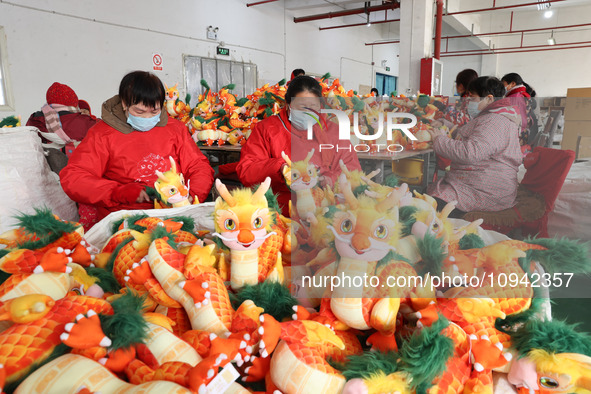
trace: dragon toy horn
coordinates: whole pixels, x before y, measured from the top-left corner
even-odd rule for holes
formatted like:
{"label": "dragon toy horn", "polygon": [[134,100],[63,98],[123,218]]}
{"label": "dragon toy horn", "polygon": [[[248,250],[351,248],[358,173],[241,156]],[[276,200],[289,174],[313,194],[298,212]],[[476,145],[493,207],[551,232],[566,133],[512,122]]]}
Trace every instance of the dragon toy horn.
{"label": "dragon toy horn", "polygon": [[388,195],[383,201],[379,202],[376,206],[376,210],[379,212],[385,212],[391,209],[397,205],[398,205],[399,201],[399,199],[396,193],[392,192],[388,194]]}
{"label": "dragon toy horn", "polygon": [[304,161],[306,162],[310,162],[309,161],[312,157],[315,151],[315,149],[312,149],[307,155]]}
{"label": "dragon toy horn", "polygon": [[176,164],[174,160],[170,155],[169,158],[171,165],[171,170],[176,173],[177,173],[177,171]]}
{"label": "dragon toy horn", "polygon": [[253,201],[259,199],[265,199],[265,194],[269,188],[270,187],[271,179],[270,177],[267,177],[261,184],[257,190],[253,195]]}
{"label": "dragon toy horn", "polygon": [[342,159],[340,160],[339,161],[339,165],[343,173],[348,177],[350,176],[350,173],[348,169],[344,163]]}
{"label": "dragon toy horn", "polygon": [[381,170],[378,168],[367,175],[366,178],[370,180],[380,173]]}
{"label": "dragon toy horn", "polygon": [[445,205],[440,214],[440,219],[444,219],[448,218],[449,214],[455,209],[457,203],[456,201],[452,201]]}
{"label": "dragon toy horn", "polygon": [[216,179],[216,188],[219,194],[222,198],[230,207],[234,207],[236,204],[236,202],[232,195],[228,191],[226,186],[218,179]]}
{"label": "dragon toy horn", "polygon": [[286,155],[284,151],[282,151],[281,154],[282,157],[287,164],[287,165],[291,167],[292,165],[292,163],[289,157],[289,156]]}
{"label": "dragon toy horn", "polygon": [[164,182],[168,182],[168,180],[164,175],[163,173],[157,170],[155,172],[156,176],[157,174],[158,179],[159,179]]}
{"label": "dragon toy horn", "polygon": [[350,206],[350,208],[354,210],[359,207],[359,203],[352,191],[350,182],[347,179],[345,174],[341,174],[339,178],[339,184],[343,193],[345,200]]}

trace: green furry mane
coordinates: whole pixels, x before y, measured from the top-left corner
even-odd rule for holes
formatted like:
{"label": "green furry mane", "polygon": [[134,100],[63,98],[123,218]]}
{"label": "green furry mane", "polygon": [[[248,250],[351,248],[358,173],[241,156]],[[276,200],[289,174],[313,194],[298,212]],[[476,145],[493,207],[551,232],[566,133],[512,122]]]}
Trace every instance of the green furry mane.
{"label": "green furry mane", "polygon": [[28,241],[18,244],[17,248],[24,249],[28,249],[32,250],[41,248],[55,241],[65,234],[74,232],[78,226],[72,223],[67,223],[55,218],[53,214],[49,208],[35,208],[35,214],[21,214],[17,216],[18,226],[24,228],[25,232],[29,234],[34,234],[41,239],[33,241]]}
{"label": "green furry mane", "polygon": [[409,340],[404,342],[399,350],[401,369],[409,373],[412,377],[410,384],[416,390],[417,394],[424,393],[431,386],[434,379],[445,371],[447,361],[454,354],[454,344],[452,339],[440,333],[450,324],[446,319],[440,316],[438,320],[430,327],[425,328],[416,334],[412,335]]}
{"label": "green furry mane", "polygon": [[138,221],[150,217],[145,214],[136,214],[118,220],[113,223],[111,229],[112,234],[116,233],[121,225],[125,222],[126,224],[125,228],[143,233],[147,228],[143,226],[138,225],[134,224]]}
{"label": "green furry mane", "polygon": [[269,314],[279,321],[281,321],[285,318],[291,317],[294,312],[292,307],[298,304],[297,300],[291,296],[290,290],[285,286],[277,282],[266,281],[255,285],[247,285],[240,290],[237,294],[231,296],[232,305],[236,310],[244,301],[249,300],[253,301],[255,305],[264,309],[264,313]]}
{"label": "green furry mane", "polygon": [[399,222],[401,223],[402,227],[401,233],[401,237],[410,236],[412,227],[416,221],[415,215],[418,211],[418,208],[411,206],[404,206],[399,209]]}
{"label": "green furry mane", "polygon": [[459,241],[459,246],[460,250],[465,250],[478,248],[482,248],[486,246],[484,242],[481,237],[476,234],[465,234]]}
{"label": "green furry mane", "polygon": [[591,337],[589,334],[576,331],[576,325],[570,325],[562,321],[555,320],[543,322],[535,319],[529,321],[521,328],[514,333],[509,333],[512,338],[513,347],[518,351],[520,355],[524,356],[534,349],[542,349],[550,353],[576,353],[585,355],[591,357]]}
{"label": "green furry mane", "polygon": [[516,331],[517,327],[533,319],[541,310],[542,305],[546,299],[538,298],[532,298],[531,306],[526,310],[519,313],[508,315],[505,319],[497,318],[495,322],[495,328],[500,331],[509,334]]}
{"label": "green furry mane", "polygon": [[367,351],[361,354],[349,356],[348,361],[345,366],[345,369],[342,373],[345,378],[349,380],[357,378],[366,379],[377,373],[382,372],[388,375],[398,371],[398,365],[397,360],[399,355],[393,351],[386,353],[378,351]]}
{"label": "green furry mane", "polygon": [[115,300],[111,303],[114,311],[114,315],[100,315],[101,325],[105,334],[112,340],[112,344],[108,350],[115,350],[121,348],[128,348],[133,345],[143,343],[147,336],[147,325],[142,315],[142,308],[145,300],[145,296],[140,296],[133,293],[131,289],[127,289],[127,292]]}
{"label": "green furry mane", "polygon": [[417,246],[423,262],[420,265],[421,269],[417,273],[422,276],[428,272],[432,275],[440,275],[442,271],[443,262],[446,256],[442,246],[443,238],[437,238],[429,233],[426,233],[424,239],[417,239]]}
{"label": "green furry mane", "polygon": [[195,221],[196,220],[191,217],[187,216],[174,216],[176,217],[171,217],[167,219],[180,223],[184,223],[180,230],[191,233],[194,235],[195,227]]}
{"label": "green furry mane", "polygon": [[91,276],[98,279],[97,285],[101,287],[104,292],[108,292],[116,294],[119,293],[120,287],[117,281],[112,272],[105,269],[100,268],[96,267],[85,267],[86,272]]}
{"label": "green furry mane", "polygon": [[591,261],[589,257],[589,247],[587,243],[580,243],[566,238],[556,239],[535,238],[533,239],[526,239],[525,242],[543,246],[549,250],[531,250],[531,258],[541,263],[544,267],[546,272],[551,274],[568,272],[569,273],[587,273],[591,272]]}

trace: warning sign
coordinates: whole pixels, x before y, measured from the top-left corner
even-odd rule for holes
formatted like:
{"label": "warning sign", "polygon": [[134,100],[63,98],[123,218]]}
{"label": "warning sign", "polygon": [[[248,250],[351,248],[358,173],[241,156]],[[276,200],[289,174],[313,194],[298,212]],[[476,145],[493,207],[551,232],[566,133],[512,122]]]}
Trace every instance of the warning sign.
{"label": "warning sign", "polygon": [[161,54],[155,53],[152,58],[153,65],[153,69],[157,71],[162,71],[163,69],[162,64],[163,62]]}

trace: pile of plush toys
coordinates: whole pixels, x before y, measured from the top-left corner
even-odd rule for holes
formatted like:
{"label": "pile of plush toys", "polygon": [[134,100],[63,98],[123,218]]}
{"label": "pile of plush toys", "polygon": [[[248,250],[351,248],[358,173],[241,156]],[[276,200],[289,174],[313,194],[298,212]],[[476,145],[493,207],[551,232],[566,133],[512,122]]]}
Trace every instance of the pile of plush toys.
{"label": "pile of plush toys", "polygon": [[[201,83],[206,91],[198,97],[198,103],[194,108],[190,108],[190,94],[182,102],[179,98],[178,84],[171,87],[166,86],[166,106],[168,114],[186,124],[194,139],[198,144],[209,145],[243,145],[250,134],[252,126],[263,119],[278,113],[285,104],[286,82],[283,80],[274,85],[266,84],[245,98],[239,99],[230,92],[235,86],[231,84],[223,87],[217,92],[212,91],[206,81],[202,79]],[[403,97],[393,97],[379,100],[371,94],[361,96],[352,90],[346,91],[337,78],[330,84],[326,83],[331,74],[326,74],[320,80],[323,96],[330,108],[346,111],[353,125],[354,113],[359,113],[359,130],[363,135],[374,134],[380,113],[395,112],[411,113],[418,118],[417,125],[410,129],[417,138],[416,142],[409,139],[400,132],[394,134],[391,144],[400,144],[406,149],[420,150],[429,148],[431,137],[426,130],[431,127],[431,122],[443,117],[447,102],[446,98],[421,95],[415,98]]]}
{"label": "pile of plush toys", "polygon": [[[540,318],[539,301],[528,281],[542,263],[546,273],[590,271],[586,247],[568,240],[536,239],[485,244],[478,234],[478,221],[456,229],[447,217],[453,204],[438,212],[432,197],[410,193],[405,185],[372,182],[373,175],[345,168],[334,187],[319,188],[317,170],[309,161],[310,157],[296,163],[287,159],[286,180],[294,192],[291,219],[280,214],[268,179],[256,188],[228,190],[218,179],[213,219],[215,232],[199,231],[190,217],[155,218],[137,214],[112,223],[112,234],[104,245],[89,245],[78,223],[64,222],[46,210],[19,216],[20,226],[0,236],[0,386],[8,393],[311,393],[494,393],[492,371],[502,371],[521,393],[582,393],[591,391],[591,338],[564,323]],[[473,275],[485,278],[477,287],[463,281],[453,286],[356,286],[306,287],[302,278],[306,275],[319,282],[326,278],[369,275],[384,280],[391,278],[431,277],[445,275],[453,278]],[[524,279],[521,286],[500,287],[486,277],[513,273]]]}

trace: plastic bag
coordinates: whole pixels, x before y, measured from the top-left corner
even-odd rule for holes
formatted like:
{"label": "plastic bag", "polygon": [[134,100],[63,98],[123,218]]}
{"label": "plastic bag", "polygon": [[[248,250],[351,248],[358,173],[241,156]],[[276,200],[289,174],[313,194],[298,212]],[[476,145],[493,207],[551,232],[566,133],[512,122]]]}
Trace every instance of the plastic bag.
{"label": "plastic bag", "polygon": [[33,127],[18,127],[14,128],[0,128],[0,233],[16,226],[15,216],[21,213],[34,213],[34,208],[49,207],[54,214],[65,220],[77,221],[78,217],[76,204],[64,193],[57,177],[50,169],[44,154],[37,128]]}

